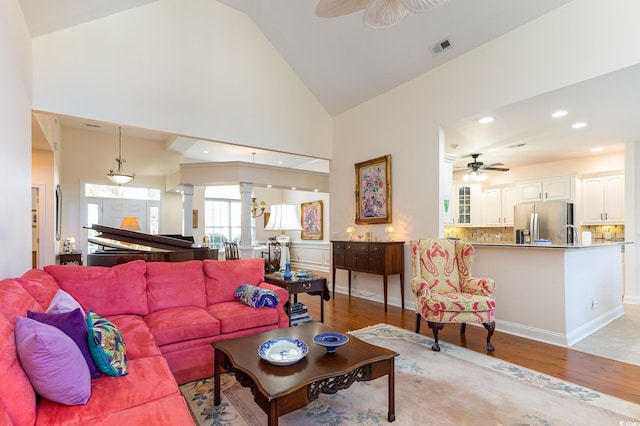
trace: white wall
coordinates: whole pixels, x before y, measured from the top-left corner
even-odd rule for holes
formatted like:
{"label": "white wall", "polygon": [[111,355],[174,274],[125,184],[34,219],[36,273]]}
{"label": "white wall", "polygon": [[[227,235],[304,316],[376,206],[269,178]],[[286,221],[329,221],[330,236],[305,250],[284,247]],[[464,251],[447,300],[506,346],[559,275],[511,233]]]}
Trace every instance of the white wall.
{"label": "white wall", "polygon": [[[334,123],[334,152],[330,176],[332,215],[331,225],[332,237],[344,237],[341,233],[354,219],[353,185],[343,184],[354,180],[354,163],[386,154],[392,154],[393,223],[398,231],[398,239],[408,240],[422,237],[439,235],[442,229],[439,208],[443,194],[439,194],[438,183],[442,150],[439,139],[439,126],[488,110],[507,105],[587,79],[640,63],[640,50],[636,46],[640,31],[636,18],[640,15],[640,2],[632,0],[619,0],[602,7],[602,2],[594,0],[576,0],[427,73],[336,117]],[[357,284],[365,288],[378,285],[379,277],[363,275]],[[406,248],[405,259],[405,274],[410,278],[410,264]],[[370,230],[379,234],[384,225],[370,225]],[[399,294],[390,293],[390,302],[398,304]]]}
{"label": "white wall", "polygon": [[247,15],[214,1],[206,0],[162,0],[34,39],[34,109],[189,136],[331,159],[331,118]]}
{"label": "white wall", "polygon": [[7,204],[0,211],[0,240],[3,246],[3,254],[0,258],[0,278],[20,275],[31,267],[31,107],[32,89],[31,69],[32,65],[30,37],[18,0],[0,0],[0,94],[0,150],[5,161],[0,169],[0,180],[3,184],[0,195]]}

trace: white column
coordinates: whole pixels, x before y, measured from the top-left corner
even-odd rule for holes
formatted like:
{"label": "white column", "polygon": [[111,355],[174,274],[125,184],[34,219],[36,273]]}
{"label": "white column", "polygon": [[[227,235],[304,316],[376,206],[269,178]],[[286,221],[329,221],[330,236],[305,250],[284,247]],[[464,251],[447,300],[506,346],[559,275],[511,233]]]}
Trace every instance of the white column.
{"label": "white column", "polygon": [[252,202],[251,197],[253,190],[253,183],[241,183],[239,184],[241,196],[241,242],[239,247],[241,258],[245,259],[253,257],[251,227],[251,204]]}
{"label": "white column", "polygon": [[182,186],[183,216],[183,224],[182,235],[187,236],[193,236],[193,203],[194,189],[193,185],[187,184]]}

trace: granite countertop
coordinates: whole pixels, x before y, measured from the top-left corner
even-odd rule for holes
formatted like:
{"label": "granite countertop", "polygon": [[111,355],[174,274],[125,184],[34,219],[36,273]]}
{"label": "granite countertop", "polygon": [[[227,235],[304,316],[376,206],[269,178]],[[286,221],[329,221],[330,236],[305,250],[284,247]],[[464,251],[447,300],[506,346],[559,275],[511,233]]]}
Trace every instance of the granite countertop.
{"label": "granite countertop", "polygon": [[610,246],[616,246],[624,244],[628,244],[631,242],[621,241],[595,241],[588,245],[559,244],[544,245],[542,244],[516,244],[511,242],[507,243],[495,242],[470,242],[473,246],[482,247],[499,247],[532,248],[538,248],[573,249],[594,248]]}

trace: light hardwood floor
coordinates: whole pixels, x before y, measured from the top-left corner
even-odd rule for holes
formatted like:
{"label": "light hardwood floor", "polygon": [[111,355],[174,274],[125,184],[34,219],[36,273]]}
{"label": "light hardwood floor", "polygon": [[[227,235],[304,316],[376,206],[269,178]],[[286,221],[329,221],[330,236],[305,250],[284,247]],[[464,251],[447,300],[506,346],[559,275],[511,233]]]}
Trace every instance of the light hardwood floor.
{"label": "light hardwood floor", "polygon": [[[640,405],[640,366],[624,363],[553,345],[543,343],[496,331],[491,341],[497,349],[490,356],[581,385]],[[388,323],[407,330],[414,331],[415,323],[415,312],[411,309],[404,310],[390,305],[386,314],[382,304],[352,296],[336,293],[335,298],[324,302],[325,313],[325,324],[341,332],[345,332],[380,323]],[[485,354],[486,329],[472,326],[467,327],[466,336],[459,335],[459,325],[449,324],[441,331],[439,340],[455,344]],[[311,315],[316,319],[320,319],[320,308],[319,297],[305,294],[300,294],[299,301],[306,304]],[[432,333],[423,319],[421,325],[421,334],[432,337]]]}

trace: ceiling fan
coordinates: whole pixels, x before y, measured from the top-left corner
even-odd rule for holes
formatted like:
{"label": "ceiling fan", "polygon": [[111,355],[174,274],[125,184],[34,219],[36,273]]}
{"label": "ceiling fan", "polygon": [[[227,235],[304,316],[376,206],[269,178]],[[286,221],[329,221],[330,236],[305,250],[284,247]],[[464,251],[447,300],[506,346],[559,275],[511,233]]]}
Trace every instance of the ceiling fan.
{"label": "ceiling fan", "polygon": [[503,163],[494,163],[486,165],[482,162],[477,161],[478,157],[482,154],[472,154],[473,162],[467,164],[467,166],[471,171],[475,171],[476,173],[480,170],[500,171],[504,172],[509,171],[509,168],[499,167],[504,165]]}
{"label": "ceiling fan", "polygon": [[397,23],[411,12],[425,12],[448,0],[319,0],[316,9],[316,15],[323,18],[335,17],[353,13],[365,9],[363,20],[366,25],[376,28],[388,27]]}
{"label": "ceiling fan", "polygon": [[485,180],[489,177],[483,171],[487,170],[494,171],[500,171],[504,172],[509,171],[509,168],[499,167],[503,165],[503,163],[494,163],[486,165],[482,162],[478,161],[479,154],[472,154],[473,162],[466,164],[469,171],[463,178],[466,181],[470,180],[480,182]]}

